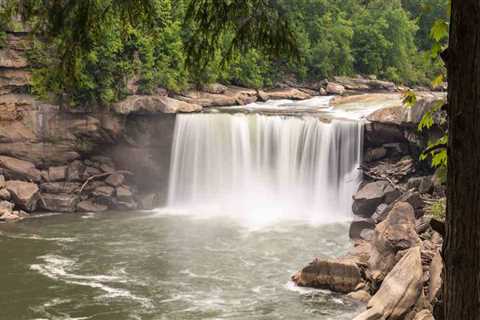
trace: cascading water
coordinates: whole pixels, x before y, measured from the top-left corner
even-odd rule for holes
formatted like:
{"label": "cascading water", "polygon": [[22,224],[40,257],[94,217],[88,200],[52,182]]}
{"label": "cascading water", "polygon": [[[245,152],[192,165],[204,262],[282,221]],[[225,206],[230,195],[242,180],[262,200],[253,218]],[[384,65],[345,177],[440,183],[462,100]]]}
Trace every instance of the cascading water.
{"label": "cascading water", "polygon": [[261,222],[277,219],[307,219],[325,223],[347,220],[351,215],[352,195],[358,187],[360,176],[358,168],[361,160],[363,127],[361,121],[331,119],[327,123],[315,117],[277,116],[215,113],[209,114],[177,115],[172,154],[168,204],[169,208],[186,209],[190,212],[202,212],[228,214]]}

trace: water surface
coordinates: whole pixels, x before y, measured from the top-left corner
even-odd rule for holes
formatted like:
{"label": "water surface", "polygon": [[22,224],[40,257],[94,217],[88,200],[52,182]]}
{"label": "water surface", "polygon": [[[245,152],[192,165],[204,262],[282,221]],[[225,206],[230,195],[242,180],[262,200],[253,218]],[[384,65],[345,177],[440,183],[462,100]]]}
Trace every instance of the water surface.
{"label": "water surface", "polygon": [[328,319],[333,320],[352,319],[361,307],[343,296],[326,291],[297,288],[289,280],[290,275],[309,261],[313,256],[332,257],[345,253],[350,246],[346,224],[314,225],[298,222],[283,222],[257,228],[228,218],[216,217],[201,219],[186,215],[182,216],[134,212],[124,214],[66,215],[30,220],[17,225],[0,225],[0,320],[63,319],[116,320],[129,319]]}

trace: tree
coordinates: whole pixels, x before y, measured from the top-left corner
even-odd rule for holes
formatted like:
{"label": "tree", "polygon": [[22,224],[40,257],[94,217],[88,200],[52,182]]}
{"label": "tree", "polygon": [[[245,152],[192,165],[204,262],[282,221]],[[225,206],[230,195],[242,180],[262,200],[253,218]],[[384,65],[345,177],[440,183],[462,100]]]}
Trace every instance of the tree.
{"label": "tree", "polygon": [[445,274],[444,293],[444,311],[446,320],[478,320],[480,315],[480,147],[480,27],[480,2],[476,0],[452,0],[449,48],[442,54],[446,62],[449,86],[448,91],[449,137],[447,196],[446,237],[444,245]]}

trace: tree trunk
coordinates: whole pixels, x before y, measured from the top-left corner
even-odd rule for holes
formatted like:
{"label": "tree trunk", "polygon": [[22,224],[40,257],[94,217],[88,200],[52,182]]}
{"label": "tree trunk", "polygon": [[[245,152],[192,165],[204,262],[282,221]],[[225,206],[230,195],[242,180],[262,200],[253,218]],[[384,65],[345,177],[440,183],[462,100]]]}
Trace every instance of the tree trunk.
{"label": "tree trunk", "polygon": [[480,320],[480,160],[480,0],[452,0],[449,48],[445,59],[447,64],[449,89],[448,90],[449,138],[447,214],[446,223],[446,240],[444,246],[445,265],[444,302],[445,320]]}

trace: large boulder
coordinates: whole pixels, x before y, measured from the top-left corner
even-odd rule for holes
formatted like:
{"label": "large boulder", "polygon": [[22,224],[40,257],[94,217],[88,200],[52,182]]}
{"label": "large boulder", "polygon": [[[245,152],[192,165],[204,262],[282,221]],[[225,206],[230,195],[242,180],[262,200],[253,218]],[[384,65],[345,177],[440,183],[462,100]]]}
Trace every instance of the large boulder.
{"label": "large boulder", "polygon": [[35,211],[37,207],[37,203],[39,199],[39,190],[38,186],[34,183],[27,182],[14,180],[11,180],[6,182],[6,188],[9,192],[11,196],[14,203],[20,208],[29,212]]}
{"label": "large boulder", "polygon": [[79,200],[78,196],[74,194],[55,194],[43,193],[41,196],[41,207],[45,210],[55,212],[76,212],[76,206]]}
{"label": "large boulder", "polygon": [[427,297],[429,302],[433,304],[438,297],[441,292],[442,282],[443,260],[440,251],[437,251],[432,260],[430,266],[430,280]]}
{"label": "large boulder", "polygon": [[374,238],[372,242],[372,249],[370,258],[368,262],[368,268],[367,275],[374,283],[380,283],[392,269],[396,262],[396,256],[397,252],[416,246],[420,244],[420,239],[417,234],[415,228],[416,224],[415,215],[413,208],[409,203],[403,202],[399,202],[395,204],[385,220],[376,226]]}
{"label": "large boulder", "polygon": [[96,203],[94,200],[90,199],[89,200],[85,200],[78,203],[77,206],[78,211],[85,212],[102,212],[108,210],[108,206]]}
{"label": "large boulder", "polygon": [[326,90],[328,94],[337,95],[341,95],[345,93],[345,87],[340,84],[332,82],[329,82],[327,85]]}
{"label": "large boulder", "polygon": [[133,95],[113,105],[113,109],[116,113],[124,115],[133,114],[141,114],[164,113],[196,112],[201,111],[202,107],[201,105],[185,102],[165,96],[145,96]]}
{"label": "large boulder", "polygon": [[371,217],[375,212],[378,206],[386,200],[390,200],[390,196],[395,192],[395,190],[388,181],[376,181],[374,182],[368,183],[362,187],[360,189],[353,197],[354,202],[352,206],[353,213],[360,216],[365,217]]}
{"label": "large boulder", "polygon": [[273,99],[277,100],[279,99],[298,100],[302,100],[311,98],[311,95],[308,94],[298,89],[294,88],[281,88],[277,89],[266,91],[266,95],[268,95],[269,99]]}
{"label": "large boulder", "polygon": [[48,169],[48,180],[52,182],[60,181],[64,181],[66,179],[66,175],[67,167],[65,166],[53,166]]}
{"label": "large boulder", "polygon": [[416,303],[419,296],[420,296],[423,284],[422,280],[423,272],[421,260],[420,247],[415,247],[408,250],[387,276],[384,280],[380,288],[367,305],[367,310],[353,320],[383,320],[387,319],[392,320],[400,320]]}
{"label": "large boulder", "polygon": [[69,164],[66,173],[66,177],[67,181],[71,182],[78,181],[82,181],[83,179],[83,174],[86,167],[80,160],[75,160]]}
{"label": "large boulder", "polygon": [[316,259],[300,271],[292,276],[292,280],[299,286],[313,287],[316,288],[327,289],[338,292],[347,293],[355,291],[358,285],[362,282],[361,269],[353,259],[348,257],[331,260],[326,260]]}
{"label": "large boulder", "polygon": [[109,185],[113,187],[118,187],[122,185],[125,179],[124,175],[117,173],[113,173],[105,179],[105,182]]}
{"label": "large boulder", "polygon": [[7,178],[12,179],[24,180],[38,182],[42,180],[41,171],[38,170],[32,162],[26,161],[6,156],[0,156],[0,168],[2,168],[4,173]]}

